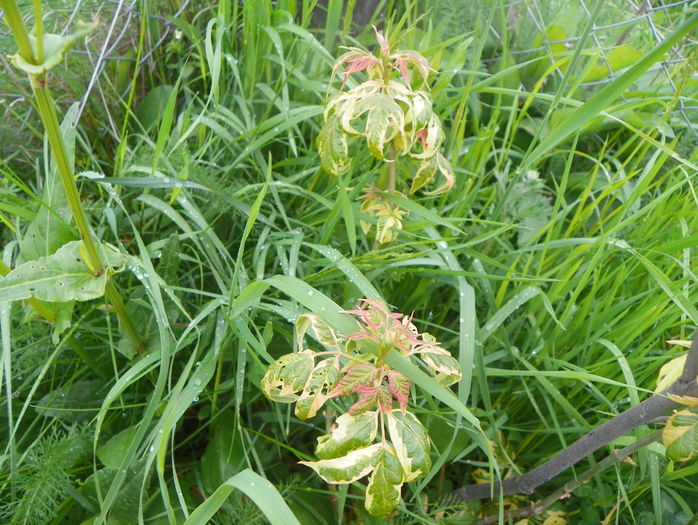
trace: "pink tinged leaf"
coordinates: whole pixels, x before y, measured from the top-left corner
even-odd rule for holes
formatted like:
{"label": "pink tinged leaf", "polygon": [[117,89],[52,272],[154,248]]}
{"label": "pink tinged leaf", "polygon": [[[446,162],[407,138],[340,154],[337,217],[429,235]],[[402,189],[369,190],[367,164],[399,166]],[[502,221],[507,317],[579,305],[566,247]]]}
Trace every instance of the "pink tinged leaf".
{"label": "pink tinged leaf", "polygon": [[410,77],[408,69],[408,64],[406,60],[402,59],[398,59],[396,62],[398,68],[401,76],[406,85],[410,87]]}
{"label": "pink tinged leaf", "polygon": [[389,387],[390,391],[395,397],[403,414],[405,414],[410,392],[410,384],[406,377],[400,373],[395,371],[390,371],[388,374]]}
{"label": "pink tinged leaf", "polygon": [[377,405],[377,401],[375,396],[370,396],[368,397],[362,397],[348,409],[348,413],[353,416],[357,416],[365,412],[375,409]]}
{"label": "pink tinged leaf", "polygon": [[327,397],[332,398],[351,394],[358,391],[363,387],[369,386],[375,383],[377,374],[377,369],[373,364],[365,363],[351,366],[346,370],[345,374],[336,386]]}
{"label": "pink tinged leaf", "polygon": [[374,31],[381,50],[381,54],[385,56],[389,55],[390,51],[389,45],[386,39],[382,33],[374,25],[373,27]]}
{"label": "pink tinged leaf", "polygon": [[386,414],[392,411],[392,401],[393,397],[389,389],[381,384],[376,393],[375,396],[382,412]]}

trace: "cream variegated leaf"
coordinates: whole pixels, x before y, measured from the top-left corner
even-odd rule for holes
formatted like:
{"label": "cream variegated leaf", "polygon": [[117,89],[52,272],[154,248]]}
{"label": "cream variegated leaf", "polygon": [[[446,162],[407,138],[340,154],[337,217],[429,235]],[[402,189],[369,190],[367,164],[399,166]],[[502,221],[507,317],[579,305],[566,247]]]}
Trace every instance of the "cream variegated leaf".
{"label": "cream variegated leaf", "polygon": [[419,354],[421,358],[428,367],[435,377],[436,382],[444,386],[449,386],[459,381],[462,377],[462,373],[459,362],[448,353],[442,351],[434,352],[425,350]]}
{"label": "cream variegated leaf", "polygon": [[322,167],[328,172],[334,175],[339,175],[346,172],[350,168],[351,161],[348,157],[348,145],[346,136],[340,131],[338,119],[334,117],[330,117],[323,125],[317,139],[317,146]]}
{"label": "cream variegated leaf", "polygon": [[439,153],[437,153],[432,157],[422,162],[419,167],[414,177],[409,193],[413,194],[431,181],[438,172],[445,180],[443,184],[436,189],[430,192],[424,192],[428,195],[438,195],[449,191],[453,186],[455,182],[455,175],[452,167],[448,160]]}
{"label": "cream variegated leaf", "polygon": [[386,143],[392,141],[396,136],[404,134],[404,115],[400,107],[389,97],[385,95],[375,95],[369,99],[366,99],[361,107],[366,107],[368,112],[365,133],[369,150],[372,155],[381,160],[385,159],[384,151]]}
{"label": "cream variegated leaf", "polygon": [[387,517],[399,504],[404,477],[403,470],[394,450],[389,444],[384,444],[380,458],[371,474],[366,489],[365,507],[371,515],[378,517]]}
{"label": "cream variegated leaf", "polygon": [[429,123],[433,115],[432,102],[430,96],[425,91],[417,91],[410,94],[408,106],[408,110],[405,115],[405,119],[406,125],[410,126],[415,131],[425,128]]}
{"label": "cream variegated leaf", "polygon": [[694,408],[689,408],[676,413],[670,417],[662,432],[662,439],[666,449],[666,454],[668,458],[674,461],[686,461],[698,456],[698,409]]}
{"label": "cream variegated leaf", "polygon": [[299,316],[295,324],[296,340],[297,348],[304,348],[304,337],[310,327],[315,335],[316,340],[324,346],[333,350],[339,351],[341,346],[334,329],[319,315],[310,313]]}
{"label": "cream variegated leaf", "polygon": [[299,463],[310,467],[328,483],[343,484],[351,483],[367,475],[374,469],[382,454],[383,445],[379,443],[370,446],[354,450],[343,456],[335,458],[316,461],[312,462],[302,461]]}
{"label": "cream variegated leaf", "polygon": [[335,425],[331,432],[318,438],[318,443],[315,452],[319,459],[330,459],[342,456],[354,450],[370,445],[375,439],[378,427],[378,412],[374,411],[372,412],[366,412],[356,416],[348,414],[344,414],[335,420]]}
{"label": "cream variegated leaf", "polygon": [[319,362],[312,371],[297,401],[295,409],[295,415],[301,419],[305,419],[314,417],[327,400],[329,392],[335,387],[340,378],[338,362],[336,358],[330,358]]}
{"label": "cream variegated leaf", "polygon": [[437,115],[432,114],[425,126],[417,130],[415,134],[415,147],[418,142],[421,146],[421,151],[414,151],[414,147],[410,153],[410,157],[420,160],[430,159],[436,155],[444,139],[444,134],[441,125],[440,120]]}
{"label": "cream variegated leaf", "polygon": [[303,390],[314,367],[314,352],[307,350],[284,355],[271,364],[261,382],[263,391],[270,400],[285,403],[290,403],[299,399],[297,393]]}
{"label": "cream variegated leaf", "polygon": [[408,412],[404,414],[399,410],[394,410],[387,414],[387,420],[389,435],[397,456],[404,472],[404,481],[411,481],[426,474],[431,467],[430,450],[430,444],[427,430],[412,413]]}

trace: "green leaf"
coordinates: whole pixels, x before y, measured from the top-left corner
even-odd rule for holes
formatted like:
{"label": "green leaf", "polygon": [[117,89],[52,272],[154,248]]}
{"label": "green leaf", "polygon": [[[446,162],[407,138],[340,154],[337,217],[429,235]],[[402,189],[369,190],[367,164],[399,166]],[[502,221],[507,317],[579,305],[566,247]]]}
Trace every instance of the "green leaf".
{"label": "green leaf", "polygon": [[369,474],[374,468],[376,464],[380,459],[383,447],[380,442],[370,446],[354,450],[343,456],[336,458],[316,461],[314,462],[300,461],[299,463],[309,467],[316,471],[326,482],[340,484],[351,483]]}
{"label": "green leaf", "polygon": [[309,378],[297,402],[295,409],[295,415],[301,419],[307,419],[316,415],[318,411],[328,399],[329,393],[335,386],[339,380],[340,375],[338,362],[336,358],[330,358],[322,361],[317,364],[311,373]]}
{"label": "green leaf", "polygon": [[206,525],[226,501],[231,493],[236,489],[240,490],[258,506],[268,520],[271,525],[301,525],[298,521],[278,491],[269,481],[248,469],[230,478],[199,506],[194,511],[184,523],[184,525]]}
{"label": "green leaf", "polygon": [[315,453],[321,459],[330,459],[339,457],[344,455],[351,451],[367,446],[374,441],[377,433],[378,425],[378,411],[368,412],[355,416],[348,414],[344,414],[335,421],[335,426],[330,434],[324,435],[319,437]]}
{"label": "green leaf", "polygon": [[[84,263],[81,253],[82,241],[72,241],[63,246],[54,254],[25,263],[17,267],[0,280],[0,295],[3,301],[12,301],[26,299],[33,297],[45,301],[53,302],[84,301],[102,297],[109,273],[105,270],[98,275],[93,274]],[[109,245],[102,244],[102,262],[116,271],[120,271],[125,263],[125,256]]]}
{"label": "green leaf", "polygon": [[642,58],[643,53],[630,44],[624,44],[610,50],[605,56],[596,55],[589,58],[594,63],[586,69],[583,76],[582,83],[592,82],[607,78],[611,74],[634,64]]}
{"label": "green leaf", "polygon": [[298,397],[297,393],[303,389],[314,367],[314,353],[310,350],[303,350],[305,351],[287,354],[281,357],[271,364],[268,369],[262,380],[262,389],[267,397],[271,400],[277,402],[288,403],[296,401]]}
{"label": "green leaf", "polygon": [[320,131],[316,143],[322,167],[328,172],[334,175],[339,175],[347,171],[350,167],[352,161],[348,157],[348,147],[346,135],[342,131],[339,126],[339,121],[337,117],[329,117],[325,122]]}
{"label": "green leaf", "polygon": [[[31,76],[37,76],[43,74],[62,62],[64,54],[77,42],[93,31],[98,25],[98,20],[95,20],[92,24],[78,23],[76,31],[65,36],[58,34],[44,33],[42,42],[43,62],[39,64],[35,64],[28,62],[18,54],[14,54],[9,57],[12,64],[16,67],[22,70]],[[29,35],[30,42],[36,57],[37,54],[37,41],[36,37]]]}
{"label": "green leaf", "polygon": [[387,414],[387,421],[390,438],[404,473],[404,481],[411,481],[428,473],[431,466],[429,437],[426,429],[416,417],[410,412],[403,413],[399,410],[394,410]]}
{"label": "green leaf", "polygon": [[115,469],[120,468],[124,455],[137,432],[138,426],[132,426],[122,431],[114,436],[108,441],[97,449],[97,457],[106,467]]}
{"label": "green leaf", "polygon": [[397,506],[400,500],[404,476],[402,467],[391,445],[385,444],[382,448],[381,456],[376,466],[369,479],[366,491],[365,507],[371,515],[378,517],[387,517]]}
{"label": "green leaf", "polygon": [[662,432],[662,438],[663,442],[666,447],[666,456],[673,461],[686,461],[691,459],[698,455],[698,409],[694,408],[690,408],[676,413],[671,416]]}
{"label": "green leaf", "polygon": [[313,329],[316,340],[326,347],[339,351],[340,349],[340,343],[332,327],[320,316],[316,314],[308,313],[298,317],[295,324],[296,336],[296,344],[298,349],[304,348],[304,337],[309,327]]}

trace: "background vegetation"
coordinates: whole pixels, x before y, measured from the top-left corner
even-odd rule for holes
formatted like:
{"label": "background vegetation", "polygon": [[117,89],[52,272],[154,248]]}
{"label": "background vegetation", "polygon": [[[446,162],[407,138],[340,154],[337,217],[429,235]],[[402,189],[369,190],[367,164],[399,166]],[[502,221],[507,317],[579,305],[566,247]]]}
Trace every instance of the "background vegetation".
{"label": "background vegetation", "polygon": [[[478,417],[495,449],[488,459],[459,415],[424,391],[414,399],[415,411],[432,435],[434,467],[426,479],[403,490],[404,503],[393,523],[466,523],[479,510],[440,505],[440,496],[479,477],[494,459],[504,477],[527,471],[599,424],[645,398],[654,389],[659,367],[682,352],[665,341],[691,338],[698,322],[695,264],[698,224],[696,111],[696,47],[690,36],[678,42],[663,69],[655,66],[615,94],[595,96],[696,12],[691,2],[649,13],[618,2],[547,1],[527,2],[380,2],[371,22],[383,25],[399,47],[421,51],[435,67],[431,92],[446,133],[444,152],[456,169],[457,183],[447,196],[415,198],[397,240],[378,249],[361,231],[358,196],[381,167],[367,156],[355,158],[355,171],[340,180],[321,171],[315,144],[330,78],[339,45],[374,46],[372,29],[352,22],[353,1],[160,2],[142,2],[107,35],[116,3],[85,2],[81,14],[88,19],[103,10],[101,29],[49,76],[62,119],[87,90],[103,43],[117,41],[110,54],[131,60],[110,60],[87,98],[77,126],[66,126],[64,137],[74,144],[83,204],[99,237],[134,257],[115,280],[147,345],[142,353],[123,338],[116,318],[103,300],[79,303],[65,332],[59,335],[25,303],[1,304],[2,366],[0,505],[3,521],[22,523],[181,523],[230,478],[249,468],[270,482],[301,523],[380,523],[364,513],[361,489],[329,487],[297,461],[311,458],[316,437],[327,430],[322,414],[306,422],[262,396],[259,384],[268,363],[292,348],[294,318],[311,308],[322,314],[325,296],[347,309],[373,285],[396,311],[413,312],[415,325],[435,335],[459,360],[465,373],[457,395]],[[47,243],[76,239],[76,231],[57,211],[50,184],[52,169],[27,81],[3,59],[0,206],[5,265],[21,263],[20,248],[37,217],[45,217]],[[660,444],[653,444],[626,463],[617,464],[554,505],[573,523],[693,523],[698,465],[669,463]],[[240,490],[219,501],[212,523],[264,523],[273,505],[253,478],[236,478]],[[59,31],[71,20],[71,2],[44,2],[45,24]],[[485,514],[524,505],[536,498],[517,497],[484,505]],[[572,469],[537,492],[541,497],[576,476]],[[623,446],[653,430],[641,428],[614,445]],[[3,32],[0,52],[15,52],[11,39]],[[568,138],[559,131],[577,117]],[[405,191],[412,174],[399,173]],[[21,6],[31,27],[33,9]]]}

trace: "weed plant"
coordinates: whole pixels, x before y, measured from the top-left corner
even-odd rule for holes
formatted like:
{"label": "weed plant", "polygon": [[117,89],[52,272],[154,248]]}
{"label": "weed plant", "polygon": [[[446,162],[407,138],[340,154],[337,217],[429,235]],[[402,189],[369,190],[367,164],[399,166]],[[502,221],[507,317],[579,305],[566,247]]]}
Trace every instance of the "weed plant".
{"label": "weed plant", "polygon": [[[360,224],[377,224],[356,199],[385,174],[384,163],[351,149],[355,169],[338,177],[323,171],[316,145],[326,101],[340,86],[329,83],[340,45],[373,50],[375,39],[371,25],[356,27],[343,1],[214,2],[193,2],[172,22],[177,30],[153,55],[154,68],[107,69],[103,77],[106,96],[75,123],[73,105],[57,104],[63,143],[74,146],[74,169],[82,207],[95,240],[109,246],[119,272],[108,277],[125,307],[118,318],[111,297],[74,302],[69,311],[37,300],[0,302],[2,361],[0,508],[3,521],[14,523],[278,523],[283,524],[384,523],[364,509],[365,491],[360,484],[328,485],[300,462],[313,462],[316,440],[346,407],[333,398],[313,417],[298,419],[290,406],[269,402],[260,386],[270,364],[294,349],[296,319],[312,311],[346,336],[346,314],[361,298],[382,299],[392,311],[413,313],[412,323],[433,335],[457,360],[463,375],[451,392],[397,358],[386,361],[420,387],[411,391],[410,410],[431,435],[431,467],[424,477],[405,485],[392,524],[503,522],[597,464],[617,448],[649,443],[628,461],[617,462],[529,521],[558,518],[573,523],[688,523],[694,521],[698,463],[670,460],[652,425],[639,427],[531,494],[461,504],[442,496],[474,481],[488,482],[527,472],[592,429],[645,399],[654,391],[660,368],[685,350],[666,341],[691,339],[698,323],[695,265],[698,240],[697,149],[695,126],[675,111],[679,102],[696,106],[695,9],[686,4],[664,12],[665,47],[655,45],[647,26],[635,27],[626,42],[638,53],[633,64],[618,62],[614,81],[593,69],[599,56],[589,30],[611,11],[598,2],[572,26],[570,13],[561,7],[557,21],[550,2],[532,2],[546,13],[546,31],[581,37],[575,45],[522,54],[515,51],[536,47],[526,15],[496,2],[475,3],[461,14],[452,2],[381,2],[372,23],[381,26],[397,48],[416,50],[432,64],[429,93],[444,133],[441,151],[456,176],[448,193],[400,198],[402,228],[380,247]],[[60,194],[52,152],[38,118],[25,130],[3,129],[0,194],[3,274],[81,237]],[[21,72],[4,60],[1,84],[26,97],[10,110],[22,116],[31,110],[31,88]],[[682,45],[688,61],[668,65],[676,90],[661,75],[646,72],[675,45]],[[59,102],[68,102],[63,68],[74,67],[72,60],[49,73],[47,87]],[[131,54],[139,56],[152,25],[145,19]],[[19,3],[27,27],[36,26],[35,3]],[[59,6],[42,11],[47,29],[62,17]],[[397,184],[408,188],[415,171],[398,168]],[[166,2],[142,2],[144,13],[157,14]],[[95,134],[95,123],[108,113],[114,123]],[[29,256],[26,248],[33,232],[41,249]],[[137,341],[123,330],[125,317],[133,320]],[[599,73],[608,83],[590,86],[583,83]],[[0,301],[7,292],[7,278],[0,280]],[[603,45],[615,46],[623,30]]]}

